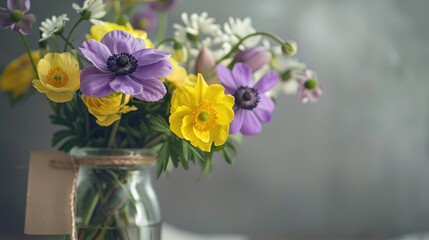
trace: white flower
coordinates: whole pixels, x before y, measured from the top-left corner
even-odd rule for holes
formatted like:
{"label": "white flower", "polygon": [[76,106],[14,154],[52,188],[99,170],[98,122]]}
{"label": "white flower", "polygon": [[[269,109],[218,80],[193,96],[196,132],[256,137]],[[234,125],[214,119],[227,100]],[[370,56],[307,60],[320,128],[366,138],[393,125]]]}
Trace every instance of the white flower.
{"label": "white flower", "polygon": [[40,25],[39,29],[42,33],[42,38],[39,40],[40,42],[46,40],[52,36],[52,35],[60,32],[64,29],[66,22],[70,20],[68,19],[67,14],[63,14],[59,16],[52,16],[52,19],[48,18],[41,22],[41,27]]}
{"label": "white flower", "polygon": [[[234,19],[235,18],[230,17],[223,27],[225,33],[225,37],[228,42],[232,45],[236,44],[243,38],[251,34],[256,32],[252,25],[252,21],[248,16],[242,20],[238,18]],[[261,36],[254,36],[245,40],[243,44],[239,46],[242,50],[246,48],[254,47],[259,44],[261,40]]]}
{"label": "white flower", "polygon": [[103,24],[103,21],[99,20],[99,19],[103,18],[106,14],[106,6],[103,2],[103,0],[85,0],[82,7],[80,7],[77,3],[73,3],[72,5],[73,9],[85,19],[88,20],[94,24]]}
{"label": "white flower", "polygon": [[200,49],[205,47],[210,48],[214,55],[216,59],[221,57],[230,49],[230,45],[227,43],[225,41],[224,35],[221,29],[220,25],[215,23],[215,19],[208,17],[207,11],[199,14],[194,13],[190,15],[186,13],[182,13],[181,17],[184,24],[184,26],[177,24],[173,25],[175,31],[174,35],[177,40],[185,44],[190,49],[191,57],[196,57],[199,53]]}

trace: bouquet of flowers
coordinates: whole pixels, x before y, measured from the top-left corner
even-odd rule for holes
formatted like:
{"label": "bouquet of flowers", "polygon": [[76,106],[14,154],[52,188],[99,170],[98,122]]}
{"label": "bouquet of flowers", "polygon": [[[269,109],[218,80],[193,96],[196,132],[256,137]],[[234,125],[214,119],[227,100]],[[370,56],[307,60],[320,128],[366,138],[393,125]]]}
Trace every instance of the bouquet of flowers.
{"label": "bouquet of flowers", "polygon": [[[243,136],[256,135],[262,131],[262,125],[271,121],[275,108],[275,98],[280,93],[295,94],[305,102],[316,102],[322,93],[315,73],[293,58],[298,47],[294,41],[286,41],[271,33],[255,31],[250,18],[241,19],[231,18],[221,26],[205,12],[181,15],[183,22],[173,24],[174,36],[166,38],[168,13],[176,4],[177,0],[154,0],[150,1],[126,0],[86,0],[73,4],[77,19],[71,28],[67,26],[70,20],[66,14],[53,16],[40,23],[39,49],[31,50],[26,39],[36,21],[35,15],[30,12],[30,0],[7,0],[7,8],[0,7],[0,27],[18,33],[27,52],[10,63],[4,70],[0,80],[0,89],[7,93],[12,102],[26,99],[35,92],[45,95],[52,109],[51,122],[63,128],[53,135],[52,145],[65,152],[83,148],[110,149],[150,149],[156,153],[156,177],[180,166],[186,169],[192,164],[200,164],[203,176],[211,172],[213,156],[218,153],[229,163],[233,163],[237,145]],[[112,191],[128,193],[126,189],[122,190],[129,180],[129,169],[109,170],[97,169],[92,171],[98,181],[93,187],[99,195],[96,199],[86,199],[84,195],[82,201],[92,203],[86,214],[87,223],[98,222],[107,215],[96,213],[105,208],[106,196],[117,196]],[[135,200],[119,202],[112,200],[112,208],[119,212],[115,219],[104,224],[103,227],[113,227],[129,223],[130,208],[136,210]],[[127,239],[121,231],[89,233],[87,228],[84,239],[102,238]],[[74,34],[84,20],[93,23],[83,41]]]}

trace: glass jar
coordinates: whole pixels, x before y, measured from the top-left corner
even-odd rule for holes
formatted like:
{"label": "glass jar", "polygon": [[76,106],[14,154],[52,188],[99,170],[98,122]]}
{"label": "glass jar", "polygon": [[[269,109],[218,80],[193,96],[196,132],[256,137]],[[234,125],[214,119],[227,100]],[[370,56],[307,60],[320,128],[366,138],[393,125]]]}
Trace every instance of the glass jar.
{"label": "glass jar", "polygon": [[107,163],[111,159],[118,157],[124,158],[145,157],[149,159],[154,159],[155,153],[144,149],[105,149],[83,148],[71,152],[80,162],[77,186],[76,217],[76,224],[78,231],[78,239],[83,240],[102,239],[107,240],[111,239],[120,240],[160,240],[161,222],[161,218],[159,204],[151,182],[151,168],[155,162],[154,160],[150,163],[128,164],[88,164],[84,159],[96,158],[101,162],[105,158]]}

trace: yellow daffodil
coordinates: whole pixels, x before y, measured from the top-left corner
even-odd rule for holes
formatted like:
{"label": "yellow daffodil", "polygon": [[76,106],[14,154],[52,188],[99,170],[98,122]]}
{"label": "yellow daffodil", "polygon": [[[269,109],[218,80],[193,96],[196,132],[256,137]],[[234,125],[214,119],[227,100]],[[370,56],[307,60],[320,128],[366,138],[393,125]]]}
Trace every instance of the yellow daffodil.
{"label": "yellow daffodil", "polygon": [[173,58],[168,58],[171,63],[173,67],[173,72],[169,75],[164,78],[168,81],[172,83],[176,88],[182,86],[182,85],[191,86],[191,87],[195,86],[197,78],[194,74],[188,74],[185,68],[179,65],[177,61]]}
{"label": "yellow daffodil", "polygon": [[37,68],[40,79],[33,80],[34,87],[40,92],[45,94],[51,100],[55,102],[61,103],[69,101],[73,99],[73,93],[79,89],[80,81],[80,73],[78,61],[71,53],[68,52],[64,53],[48,53],[38,63]]}
{"label": "yellow daffodil", "polygon": [[[11,93],[12,98],[16,98],[22,95],[28,88],[31,84],[32,80],[36,78],[32,65],[27,53],[20,56],[11,62],[5,69],[0,79],[0,90]],[[32,51],[31,54],[33,60],[36,64],[39,60],[39,55],[38,51]]]}
{"label": "yellow daffodil", "polygon": [[106,33],[116,30],[119,30],[124,31],[130,33],[133,37],[138,38],[140,38],[144,40],[146,45],[146,48],[153,48],[154,46],[151,40],[147,38],[147,34],[145,31],[139,30],[133,28],[130,23],[126,23],[126,25],[120,25],[115,23],[105,22],[103,23],[105,24],[93,24],[90,30],[90,34],[87,34],[86,37],[88,39],[93,39],[99,41],[103,38]]}
{"label": "yellow daffodil", "polygon": [[234,117],[233,107],[235,98],[231,95],[225,95],[223,85],[217,84],[207,85],[202,75],[198,73],[197,82],[195,87],[181,86],[174,91],[171,101],[171,114],[169,118],[170,126],[171,131],[179,137],[189,141],[193,146],[197,147],[206,152],[210,152],[213,142],[216,147],[222,145],[227,141],[229,133],[229,126]]}
{"label": "yellow daffodil", "polygon": [[114,122],[121,118],[121,114],[126,113],[137,110],[136,106],[127,106],[131,98],[130,95],[126,95],[123,108],[121,105],[122,94],[117,94],[115,93],[109,96],[101,98],[86,96],[82,96],[82,100],[87,107],[89,112],[97,118],[96,122],[101,126],[110,126]]}

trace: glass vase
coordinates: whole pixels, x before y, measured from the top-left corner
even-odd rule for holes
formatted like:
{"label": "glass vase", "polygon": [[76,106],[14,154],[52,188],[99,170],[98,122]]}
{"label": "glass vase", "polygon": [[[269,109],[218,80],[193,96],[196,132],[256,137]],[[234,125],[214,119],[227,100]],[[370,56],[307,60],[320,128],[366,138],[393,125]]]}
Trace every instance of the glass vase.
{"label": "glass vase", "polygon": [[[101,239],[106,240],[160,240],[161,220],[159,204],[151,182],[151,168],[153,164],[90,164],[80,163],[77,186],[76,215],[76,224],[78,231],[78,240],[85,240]],[[84,148],[71,153],[79,160],[87,158],[96,157],[102,161],[104,157],[108,160],[118,156],[123,157],[132,157],[139,156],[152,158],[156,155],[152,152],[144,149],[96,149]]]}

